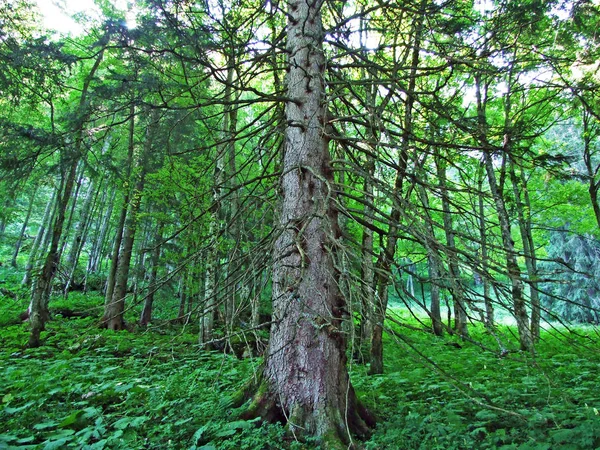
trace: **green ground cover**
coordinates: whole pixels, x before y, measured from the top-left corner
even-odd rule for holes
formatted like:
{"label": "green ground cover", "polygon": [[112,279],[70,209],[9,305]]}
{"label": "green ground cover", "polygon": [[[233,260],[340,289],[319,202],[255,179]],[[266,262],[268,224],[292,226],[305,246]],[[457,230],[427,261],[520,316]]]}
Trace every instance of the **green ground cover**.
{"label": "green ground cover", "polygon": [[[58,449],[67,448],[104,449],[287,449],[312,448],[310,443],[299,443],[284,434],[283,427],[239,420],[227,399],[259,370],[261,358],[243,358],[198,350],[195,328],[163,324],[156,328],[118,333],[97,329],[99,296],[73,293],[67,301],[55,301],[52,307],[91,311],[90,317],[68,319],[57,315],[43,334],[46,345],[38,349],[25,349],[29,325],[15,320],[25,301],[4,296],[0,299],[0,332],[0,448]],[[536,357],[514,351],[504,355],[483,350],[479,345],[450,337],[440,338],[405,327],[394,327],[395,334],[386,337],[386,374],[368,377],[365,366],[353,362],[350,368],[354,385],[366,405],[378,415],[379,423],[369,440],[356,443],[367,449],[465,449],[470,448],[587,449],[600,447],[599,336],[591,329],[578,329],[578,333],[545,332]],[[494,339],[482,328],[471,327],[472,338],[493,348]],[[415,327],[419,324],[401,311],[402,320]],[[510,333],[510,327],[499,332]]]}

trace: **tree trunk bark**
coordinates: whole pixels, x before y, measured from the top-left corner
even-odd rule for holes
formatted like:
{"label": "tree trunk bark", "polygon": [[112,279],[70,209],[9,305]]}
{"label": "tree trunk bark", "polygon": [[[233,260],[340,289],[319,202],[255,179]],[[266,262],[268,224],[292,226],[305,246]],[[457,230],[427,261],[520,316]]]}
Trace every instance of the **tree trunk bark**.
{"label": "tree trunk bark", "polygon": [[584,144],[583,153],[583,158],[586,169],[588,180],[588,190],[591,203],[597,223],[598,228],[600,229],[600,205],[598,195],[600,188],[600,180],[597,179],[600,171],[600,167],[596,164],[594,164],[593,159],[594,150],[592,148],[592,142],[593,136],[598,134],[591,123],[594,119],[585,106],[582,113],[582,123],[583,125],[582,136]]}
{"label": "tree trunk bark", "polygon": [[368,429],[363,419],[368,415],[359,405],[349,379],[346,363],[346,339],[342,329],[345,301],[340,294],[338,286],[339,275],[334,268],[334,253],[340,236],[334,200],[333,177],[329,159],[324,79],[325,61],[322,45],[324,37],[319,2],[300,0],[289,4],[287,48],[289,59],[286,143],[281,181],[282,209],[280,220],[280,233],[275,242],[273,282],[273,322],[262,382],[246,416],[259,415],[271,420],[286,420],[288,429],[296,437],[316,437],[324,449],[346,448],[351,439],[351,432],[365,433]]}
{"label": "tree trunk bark", "polygon": [[187,296],[187,283],[188,269],[184,267],[179,283],[178,294],[179,292],[179,305],[178,312],[176,320],[179,323],[186,323],[187,321],[185,316]]}
{"label": "tree trunk bark", "polygon": [[80,213],[74,236],[67,257],[65,264],[65,269],[67,272],[67,278],[64,289],[64,296],[67,297],[69,288],[72,284],[81,250],[85,242],[85,231],[87,227],[90,210],[95,193],[94,188],[94,183],[91,179],[90,181]]}
{"label": "tree trunk bark", "polygon": [[[199,323],[199,343],[203,345],[207,344],[212,340],[213,336],[214,320],[215,322],[217,300],[216,299],[217,294],[216,283],[216,272],[219,260],[218,255],[219,253],[217,241],[215,238],[209,250],[210,252],[205,269],[204,295],[201,307]],[[211,220],[209,235],[214,236],[217,225],[214,220]]]}
{"label": "tree trunk bark", "polygon": [[60,257],[59,252],[59,246],[66,214],[67,206],[73,190],[79,159],[80,140],[82,137],[80,134],[75,151],[75,157],[71,163],[65,178],[64,187],[57,209],[57,216],[53,228],[50,249],[46,258],[40,274],[37,279],[32,295],[30,310],[30,317],[31,331],[29,339],[29,347],[34,348],[39,347],[41,343],[40,338],[41,331],[45,330],[45,325],[50,317],[48,305],[52,282],[58,266]]}
{"label": "tree trunk bark", "polygon": [[[428,196],[424,186],[420,183],[418,188],[425,213],[425,228],[427,231],[425,238],[427,254],[430,291],[430,309],[429,313],[432,321],[432,330],[436,336],[443,336],[443,324],[441,316],[440,291],[440,286],[442,271],[442,263],[440,255],[437,249],[439,245],[436,239],[434,227],[432,219],[430,215],[430,205]],[[423,181],[425,179],[423,174]],[[425,305],[425,298],[423,302]]]}
{"label": "tree trunk bark", "polygon": [[68,216],[67,223],[65,227],[66,231],[63,235],[59,253],[59,260],[62,259],[62,256],[67,245],[69,234],[71,229],[71,225],[75,215],[75,210],[77,205],[77,201],[79,197],[79,191],[81,187],[83,180],[84,165],[80,163],[78,167],[76,179],[77,181],[75,191],[72,197],[70,211]]}
{"label": "tree trunk bark", "polygon": [[101,201],[102,205],[98,214],[102,215],[102,210],[103,212],[106,205],[106,210],[103,214],[103,218],[96,228],[94,235],[96,237],[93,244],[87,270],[88,275],[92,273],[96,273],[99,269],[100,263],[103,257],[106,239],[114,206],[115,197],[116,192],[113,188],[111,193],[106,200],[106,195],[103,195],[103,199]]}

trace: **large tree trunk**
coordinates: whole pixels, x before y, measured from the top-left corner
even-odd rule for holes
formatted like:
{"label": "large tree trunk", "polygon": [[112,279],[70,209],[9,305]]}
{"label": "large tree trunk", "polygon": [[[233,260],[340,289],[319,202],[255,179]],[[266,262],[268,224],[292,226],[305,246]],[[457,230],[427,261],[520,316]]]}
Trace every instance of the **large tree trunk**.
{"label": "large tree trunk", "polygon": [[283,203],[280,221],[280,232],[274,246],[273,301],[273,322],[262,381],[248,415],[259,415],[272,420],[287,420],[288,430],[297,437],[313,436],[320,440],[323,448],[347,448],[351,432],[365,433],[367,429],[350,382],[346,365],[346,340],[342,327],[345,304],[338,287],[339,276],[334,267],[334,252],[339,235],[334,199],[333,177],[329,161],[324,84],[325,60],[322,47],[324,37],[319,2],[300,0],[289,5],[287,46],[289,57],[288,90],[286,142],[281,185]]}

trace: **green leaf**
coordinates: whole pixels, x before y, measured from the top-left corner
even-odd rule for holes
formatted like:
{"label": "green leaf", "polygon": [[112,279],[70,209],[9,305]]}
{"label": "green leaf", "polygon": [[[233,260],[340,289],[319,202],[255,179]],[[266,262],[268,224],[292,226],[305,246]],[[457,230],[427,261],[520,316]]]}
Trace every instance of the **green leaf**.
{"label": "green leaf", "polygon": [[85,412],[84,410],[79,410],[74,412],[68,416],[59,424],[59,428],[64,428],[68,427],[72,425],[81,423],[81,419]]}
{"label": "green leaf", "polygon": [[134,428],[139,426],[145,422],[149,419],[147,416],[141,416],[137,417],[124,417],[120,419],[113,423],[113,427],[122,430],[129,427]]}
{"label": "green leaf", "polygon": [[193,442],[195,446],[209,427],[210,423],[211,422],[209,422],[198,429],[194,434],[192,438],[192,442]]}
{"label": "green leaf", "polygon": [[44,430],[56,427],[59,423],[55,421],[47,421],[45,422],[39,423],[34,425],[32,429],[39,430]]}
{"label": "green leaf", "polygon": [[5,442],[5,443],[14,441],[18,439],[18,436],[11,435],[7,434],[0,434],[0,442]]}
{"label": "green leaf", "polygon": [[35,404],[35,402],[31,401],[20,407],[12,408],[14,407],[8,407],[8,406],[4,408],[4,412],[9,415],[12,415],[29,408]]}

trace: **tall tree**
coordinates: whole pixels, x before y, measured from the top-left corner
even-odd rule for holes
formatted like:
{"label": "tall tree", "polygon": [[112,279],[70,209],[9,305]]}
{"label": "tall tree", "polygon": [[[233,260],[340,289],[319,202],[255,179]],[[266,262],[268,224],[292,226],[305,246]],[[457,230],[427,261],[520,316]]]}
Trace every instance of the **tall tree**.
{"label": "tall tree", "polygon": [[339,235],[328,144],[327,109],[324,78],[325,64],[323,49],[324,32],[322,23],[321,2],[298,0],[288,5],[287,50],[289,55],[287,89],[285,146],[281,180],[282,206],[278,236],[274,247],[273,292],[273,321],[262,381],[247,415],[259,415],[271,420],[287,418],[287,427],[297,436],[316,436],[326,448],[345,448],[351,440],[351,432],[365,433],[367,414],[360,406],[350,382],[346,365],[346,338],[342,331],[345,303],[339,291],[334,261]]}

